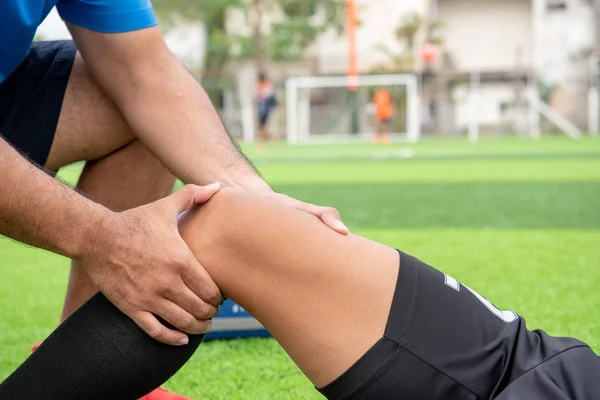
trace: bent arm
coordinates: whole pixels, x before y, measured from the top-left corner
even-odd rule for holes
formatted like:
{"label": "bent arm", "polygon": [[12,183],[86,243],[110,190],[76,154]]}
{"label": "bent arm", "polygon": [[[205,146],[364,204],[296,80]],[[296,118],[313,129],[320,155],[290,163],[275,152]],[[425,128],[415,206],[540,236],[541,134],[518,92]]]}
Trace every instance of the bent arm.
{"label": "bent arm", "polygon": [[67,24],[86,63],[100,87],[117,106],[137,136],[174,174],[188,183],[203,185],[218,181],[224,186],[240,188],[272,196],[287,204],[317,216],[328,226],[341,234],[347,234],[347,228],[341,223],[339,213],[334,209],[307,204],[283,195],[276,194],[258,174],[227,133],[217,113],[203,89],[169,50],[157,27],[122,33],[105,33],[93,31],[73,24]]}
{"label": "bent arm", "polygon": [[0,139],[0,203],[0,234],[4,235],[27,244],[49,250],[68,257],[77,259],[81,256],[91,240],[92,235],[112,213],[107,209],[85,198],[70,188],[49,176],[30,163],[6,142]]}
{"label": "bent arm", "polygon": [[154,27],[136,31],[113,34],[97,32],[72,24],[67,24],[85,61],[99,85],[116,104],[129,124],[148,148],[176,175],[187,182],[202,185],[214,182],[220,182],[225,185],[263,191],[270,191],[269,186],[261,179],[230,138],[210,100],[202,88],[170,51],[167,47],[158,28]]}

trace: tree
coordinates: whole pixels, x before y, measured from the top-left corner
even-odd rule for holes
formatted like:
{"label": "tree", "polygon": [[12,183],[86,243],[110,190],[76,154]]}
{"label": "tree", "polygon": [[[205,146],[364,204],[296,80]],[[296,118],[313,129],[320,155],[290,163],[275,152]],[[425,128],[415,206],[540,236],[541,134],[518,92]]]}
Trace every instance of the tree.
{"label": "tree", "polygon": [[[297,61],[301,59],[306,49],[315,41],[319,34],[331,28],[339,32],[344,28],[344,0],[331,0],[324,2],[316,0],[153,0],[156,15],[168,24],[178,19],[193,21],[200,21],[205,25],[208,39],[204,70],[204,75],[215,76],[222,72],[224,66],[231,57],[256,60],[258,70],[264,69],[267,60],[274,62],[289,61]],[[244,10],[247,26],[252,26],[252,34],[238,35],[227,32],[226,27],[227,11],[230,9]],[[263,18],[266,12],[280,18],[272,18],[271,26],[265,26]],[[271,33],[265,37],[265,31]]]}
{"label": "tree", "polygon": [[[430,21],[425,21],[421,15],[417,13],[409,13],[402,17],[398,26],[395,31],[395,35],[398,41],[404,44],[404,50],[399,54],[394,52],[387,47],[382,45],[378,46],[379,50],[387,55],[395,72],[414,72],[416,61],[416,52],[419,45],[419,33],[423,32],[422,42],[427,42],[439,46],[443,44],[443,38],[440,33],[444,26],[443,22],[438,20]],[[389,70],[389,68],[382,66],[376,68],[377,71]]]}
{"label": "tree", "polygon": [[[319,34],[331,28],[341,32],[344,25],[344,0],[329,0],[325,3],[318,0],[153,0],[154,9],[161,20],[167,27],[178,21],[201,21],[206,29],[207,43],[202,71],[204,87],[214,104],[220,104],[222,90],[228,86],[224,71],[229,59],[253,59],[256,64],[256,73],[265,72],[267,62],[296,61],[301,60],[307,48],[315,41]],[[229,10],[241,11],[246,21],[245,25],[253,29],[243,33],[227,32],[227,19]],[[270,25],[266,26],[264,17],[268,12]]]}
{"label": "tree", "polygon": [[400,41],[404,43],[406,47],[405,53],[410,56],[414,55],[414,51],[416,46],[416,38],[417,34],[421,29],[423,24],[422,17],[417,13],[412,13],[404,16],[401,21],[400,25],[396,28],[395,33],[396,38]]}
{"label": "tree", "polygon": [[231,49],[235,42],[234,38],[230,37],[226,31],[226,18],[228,9],[243,6],[245,0],[214,0],[206,1],[184,0],[154,0],[153,4],[155,11],[162,23],[166,25],[167,29],[179,21],[197,21],[202,22],[206,30],[207,44],[205,51],[206,55],[204,59],[203,73],[204,77],[220,76],[230,56]]}
{"label": "tree", "polygon": [[278,0],[284,18],[270,26],[272,31],[268,43],[268,50],[269,58],[274,61],[296,61],[302,58],[304,52],[318,37],[323,32],[332,29],[339,34],[344,31],[345,13],[345,2],[341,0],[329,0],[325,2],[318,0]]}

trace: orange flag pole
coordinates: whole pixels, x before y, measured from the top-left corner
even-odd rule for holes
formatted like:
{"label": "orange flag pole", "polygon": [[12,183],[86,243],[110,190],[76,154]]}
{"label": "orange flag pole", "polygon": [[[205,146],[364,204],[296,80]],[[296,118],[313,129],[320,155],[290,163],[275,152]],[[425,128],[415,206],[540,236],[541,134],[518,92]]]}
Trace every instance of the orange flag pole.
{"label": "orange flag pole", "polygon": [[356,5],[355,0],[346,0],[346,30],[349,49],[349,62],[348,66],[349,90],[356,91],[358,87],[358,63],[357,54],[356,33],[358,22]]}

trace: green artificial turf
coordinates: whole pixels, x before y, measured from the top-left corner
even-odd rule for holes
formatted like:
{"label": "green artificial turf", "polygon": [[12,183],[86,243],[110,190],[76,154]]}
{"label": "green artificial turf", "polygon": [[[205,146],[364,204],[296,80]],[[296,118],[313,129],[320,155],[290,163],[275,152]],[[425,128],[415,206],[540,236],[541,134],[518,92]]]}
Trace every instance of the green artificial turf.
{"label": "green artificial turf", "polygon": [[[251,145],[243,148],[276,189],[311,202],[338,207],[348,227],[354,231],[418,256],[483,294],[501,308],[515,310],[525,317],[532,328],[543,328],[552,334],[574,336],[588,343],[600,353],[600,146],[600,140],[572,141],[558,136],[537,141],[526,139],[485,140],[477,144],[469,144],[462,140],[426,140],[415,145],[398,144],[391,146],[358,145],[298,146],[274,145],[261,152]],[[196,399],[316,399],[321,398],[272,338],[203,343],[194,358],[165,386]],[[1,278],[0,283],[0,381],[27,357],[31,345],[49,334],[57,322],[68,276],[67,261],[59,257],[15,243],[7,239],[0,239]],[[61,177],[73,183],[82,167],[78,165],[63,169]]]}

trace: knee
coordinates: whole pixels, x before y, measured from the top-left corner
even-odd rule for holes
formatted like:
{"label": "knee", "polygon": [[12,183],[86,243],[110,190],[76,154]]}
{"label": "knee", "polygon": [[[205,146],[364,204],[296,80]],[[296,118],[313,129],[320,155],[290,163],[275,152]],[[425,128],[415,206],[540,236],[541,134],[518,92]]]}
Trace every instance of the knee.
{"label": "knee", "polygon": [[253,209],[253,205],[258,200],[256,195],[231,188],[223,188],[206,203],[193,208],[182,217],[179,223],[180,234],[202,264],[222,252],[235,250],[251,233],[252,220],[257,216]]}

